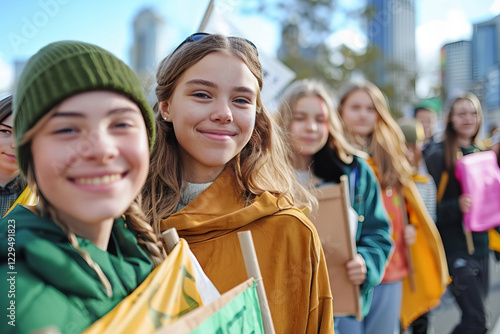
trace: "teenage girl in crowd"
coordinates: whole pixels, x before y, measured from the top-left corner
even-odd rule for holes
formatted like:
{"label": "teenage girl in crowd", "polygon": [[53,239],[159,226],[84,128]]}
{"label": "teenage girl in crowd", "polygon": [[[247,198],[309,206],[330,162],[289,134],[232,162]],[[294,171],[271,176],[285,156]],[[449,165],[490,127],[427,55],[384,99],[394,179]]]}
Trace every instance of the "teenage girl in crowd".
{"label": "teenage girl in crowd", "polygon": [[412,119],[400,119],[398,123],[404,135],[407,149],[407,159],[411,167],[413,179],[426,208],[434,222],[436,221],[436,196],[437,190],[434,181],[428,172],[427,167],[423,158],[423,146],[425,142],[425,132],[423,125],[418,120]]}
{"label": "teenage girl in crowd", "polygon": [[156,231],[160,232],[172,227],[176,228],[180,236],[186,239],[205,272],[222,294],[245,280],[247,276],[236,232],[250,230],[252,234],[276,333],[331,333],[333,329],[333,306],[325,260],[317,232],[309,220],[294,205],[295,191],[301,191],[313,199],[296,181],[286,156],[282,135],[260,100],[263,76],[256,46],[242,38],[197,33],[189,37],[171,54],[161,62],[157,75],[157,141],[152,153],[150,172],[143,194],[146,212]]}
{"label": "teenage girl in crowd", "polygon": [[[0,298],[2,309],[6,310],[15,301],[15,316],[1,322],[0,332],[29,332],[47,327],[56,327],[61,333],[79,333],[109,311],[136,288],[164,257],[161,246],[141,210],[139,194],[148,173],[149,149],[153,145],[155,136],[153,112],[146,102],[139,80],[132,70],[113,55],[97,46],[81,42],[63,41],[47,45],[30,58],[20,77],[14,99],[14,129],[19,169],[39,198],[37,207],[16,206],[0,223],[1,269],[3,273],[14,272],[15,296],[3,293]],[[15,249],[15,264],[11,262],[12,256],[9,246]]]}
{"label": "teenage girl in crowd", "polygon": [[[413,119],[400,119],[398,123],[405,136],[407,151],[407,158],[412,168],[412,177],[418,190],[418,192],[424,203],[426,208],[435,223],[436,218],[436,186],[433,179],[429,174],[423,158],[423,146],[425,142],[426,136],[425,128],[420,121]],[[426,334],[428,330],[429,318],[428,313],[424,313],[411,324],[413,334]]]}
{"label": "teenage girl in crowd", "polygon": [[[349,177],[351,204],[358,215],[356,226],[356,248],[358,253],[354,259],[346,263],[346,270],[352,285],[360,285],[362,301],[362,312],[364,316],[369,312],[374,287],[380,283],[392,247],[388,219],[381,198],[377,180],[363,159],[354,154],[365,154],[357,150],[347,142],[338,114],[333,110],[332,101],[322,84],[309,80],[301,80],[290,85],[284,92],[278,115],[279,124],[286,130],[291,146],[291,159],[299,180],[310,186],[320,186],[326,183],[339,183],[341,174]],[[335,299],[335,303],[342,303],[342,300]]]}
{"label": "teenage girl in crowd", "polygon": [[35,198],[27,185],[25,180],[19,175],[19,169],[16,162],[14,136],[12,128],[13,124],[12,109],[12,96],[9,96],[0,101],[0,217],[2,217],[19,202],[23,204],[34,204]]}
{"label": "teenage girl in crowd", "polygon": [[[354,84],[347,84],[340,90],[338,112],[343,120],[348,137],[354,145],[370,155],[368,162],[373,169],[381,186],[383,200],[390,220],[395,248],[381,283],[374,288],[374,296],[369,313],[361,323],[351,318],[342,318],[339,323],[340,333],[400,333],[400,322],[404,329],[420,315],[438,304],[441,296],[445,291],[448,278],[444,253],[438,232],[428,213],[411,177],[412,173],[405,154],[406,150],[403,133],[390,114],[385,97],[377,87],[369,82]],[[411,253],[411,263],[408,257]]]}
{"label": "teenage girl in crowd", "polygon": [[478,98],[469,92],[454,101],[447,116],[444,140],[426,160],[428,169],[434,180],[438,189],[437,219],[436,223],[442,237],[447,256],[449,272],[453,279],[451,290],[462,312],[461,321],[454,329],[453,334],[464,333],[473,334],[487,332],[485,302],[487,296],[489,268],[488,255],[488,232],[471,232],[473,241],[474,250],[473,254],[469,254],[462,223],[462,213],[468,211],[473,204],[473,199],[466,195],[461,194],[461,188],[455,176],[455,162],[462,156],[481,151],[475,143],[482,120],[482,109]]}

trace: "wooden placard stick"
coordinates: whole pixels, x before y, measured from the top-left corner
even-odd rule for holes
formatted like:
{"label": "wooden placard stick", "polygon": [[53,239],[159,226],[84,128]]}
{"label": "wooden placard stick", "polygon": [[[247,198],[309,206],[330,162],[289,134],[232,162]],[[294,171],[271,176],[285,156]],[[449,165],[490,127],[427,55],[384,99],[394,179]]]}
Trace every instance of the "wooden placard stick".
{"label": "wooden placard stick", "polygon": [[[408,267],[409,273],[409,277],[410,287],[412,291],[416,291],[415,275],[415,271],[412,256],[411,247],[405,241],[405,250]],[[410,224],[408,220],[408,213],[406,209],[406,202],[403,196],[402,197],[402,202],[401,206],[403,221],[404,228],[403,233],[404,235],[404,231],[406,228],[406,226],[410,225]]]}
{"label": "wooden placard stick", "polygon": [[274,334],[275,332],[269,307],[260,270],[252,238],[251,231],[245,231],[241,232],[238,232],[238,236],[248,277],[253,277],[257,284],[256,288],[260,305],[264,329],[265,334]]}

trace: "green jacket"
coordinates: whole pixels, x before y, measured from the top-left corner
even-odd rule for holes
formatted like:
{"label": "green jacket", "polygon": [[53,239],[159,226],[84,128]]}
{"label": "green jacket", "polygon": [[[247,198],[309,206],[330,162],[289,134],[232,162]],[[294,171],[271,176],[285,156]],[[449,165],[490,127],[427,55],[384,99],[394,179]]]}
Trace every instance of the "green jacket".
{"label": "green jacket", "polygon": [[367,269],[366,279],[360,287],[362,302],[362,312],[364,316],[369,312],[373,295],[373,288],[380,283],[384,274],[387,260],[392,250],[389,221],[380,192],[378,182],[371,168],[363,159],[356,157],[352,163],[347,165],[339,159],[335,151],[329,148],[328,144],[314,156],[314,174],[326,183],[332,182],[339,183],[341,175],[347,175],[349,180],[349,187],[352,207],[359,216],[356,237],[356,248],[358,253],[362,255]]}
{"label": "green jacket", "polygon": [[[387,260],[392,250],[392,243],[390,235],[390,227],[389,222],[380,193],[378,182],[370,167],[366,163],[363,159],[356,157],[356,163],[345,167],[345,171],[351,185],[354,181],[354,194],[351,195],[353,208],[359,215],[356,239],[357,252],[363,256],[367,269],[367,276],[360,288],[363,303],[362,312],[364,316],[368,314],[373,296],[373,288],[380,283],[384,274]],[[351,179],[355,176],[355,180]],[[352,186],[350,190],[352,193]]]}
{"label": "green jacket", "polygon": [[70,244],[64,231],[51,221],[38,216],[25,207],[19,205],[0,222],[0,270],[5,278],[1,280],[0,308],[7,311],[7,317],[0,322],[0,333],[25,333],[52,325],[58,327],[61,333],[79,333],[108,312],[137,287],[153,269],[152,262],[138,244],[135,235],[128,229],[122,218],[115,219],[107,251],[103,251],[86,239],[78,238],[79,244],[101,268],[109,280],[113,290],[113,296],[108,299],[104,287],[93,270]]}

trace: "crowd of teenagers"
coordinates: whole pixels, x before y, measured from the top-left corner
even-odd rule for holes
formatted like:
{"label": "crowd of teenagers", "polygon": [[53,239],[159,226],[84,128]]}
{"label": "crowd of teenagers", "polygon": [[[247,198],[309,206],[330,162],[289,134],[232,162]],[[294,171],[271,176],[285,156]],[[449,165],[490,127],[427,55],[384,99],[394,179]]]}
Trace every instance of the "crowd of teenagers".
{"label": "crowd of teenagers", "polygon": [[[160,234],[173,227],[185,239],[206,274],[222,294],[245,280],[247,275],[236,232],[251,230],[275,330],[279,333],[395,334],[409,327],[413,333],[427,333],[430,315],[449,286],[463,314],[453,333],[487,333],[488,249],[494,246],[487,232],[472,232],[474,252],[468,251],[461,215],[474,205],[474,199],[463,193],[453,171],[458,158],[484,150],[476,138],[483,119],[480,103],[472,93],[457,97],[447,113],[446,128],[440,140],[433,134],[436,112],[424,106],[416,107],[414,119],[394,120],[383,92],[371,82],[346,83],[337,93],[312,78],[296,81],[283,91],[278,110],[268,111],[262,101],[263,73],[256,46],[245,38],[199,33],[190,36],[157,65],[156,104],[149,106],[139,79],[127,65],[103,48],[76,40],[56,42],[45,46],[29,59],[12,95],[0,101],[0,215],[0,267],[5,277],[15,256],[15,300],[3,288],[0,300],[3,311],[15,301],[15,327],[5,317],[0,324],[0,333],[25,333],[54,327],[61,333],[81,333],[132,293],[167,256]],[[318,208],[315,189],[337,183],[347,174],[351,211],[349,217],[357,254],[344,265],[349,283],[359,287],[362,319],[335,313],[335,305],[344,303],[336,297],[332,286],[319,234],[307,216]],[[498,134],[489,143],[498,153]]]}

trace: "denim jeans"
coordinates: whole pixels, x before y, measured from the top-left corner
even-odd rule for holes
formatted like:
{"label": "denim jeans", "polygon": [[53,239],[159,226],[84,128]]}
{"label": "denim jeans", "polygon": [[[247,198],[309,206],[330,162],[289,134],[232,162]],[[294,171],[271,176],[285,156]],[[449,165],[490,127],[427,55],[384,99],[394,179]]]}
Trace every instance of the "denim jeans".
{"label": "denim jeans", "polygon": [[393,283],[381,284],[374,288],[374,294],[369,313],[361,322],[351,317],[339,317],[335,322],[335,333],[346,334],[399,334],[400,330],[400,323],[399,318],[401,305],[402,287],[402,281]]}

